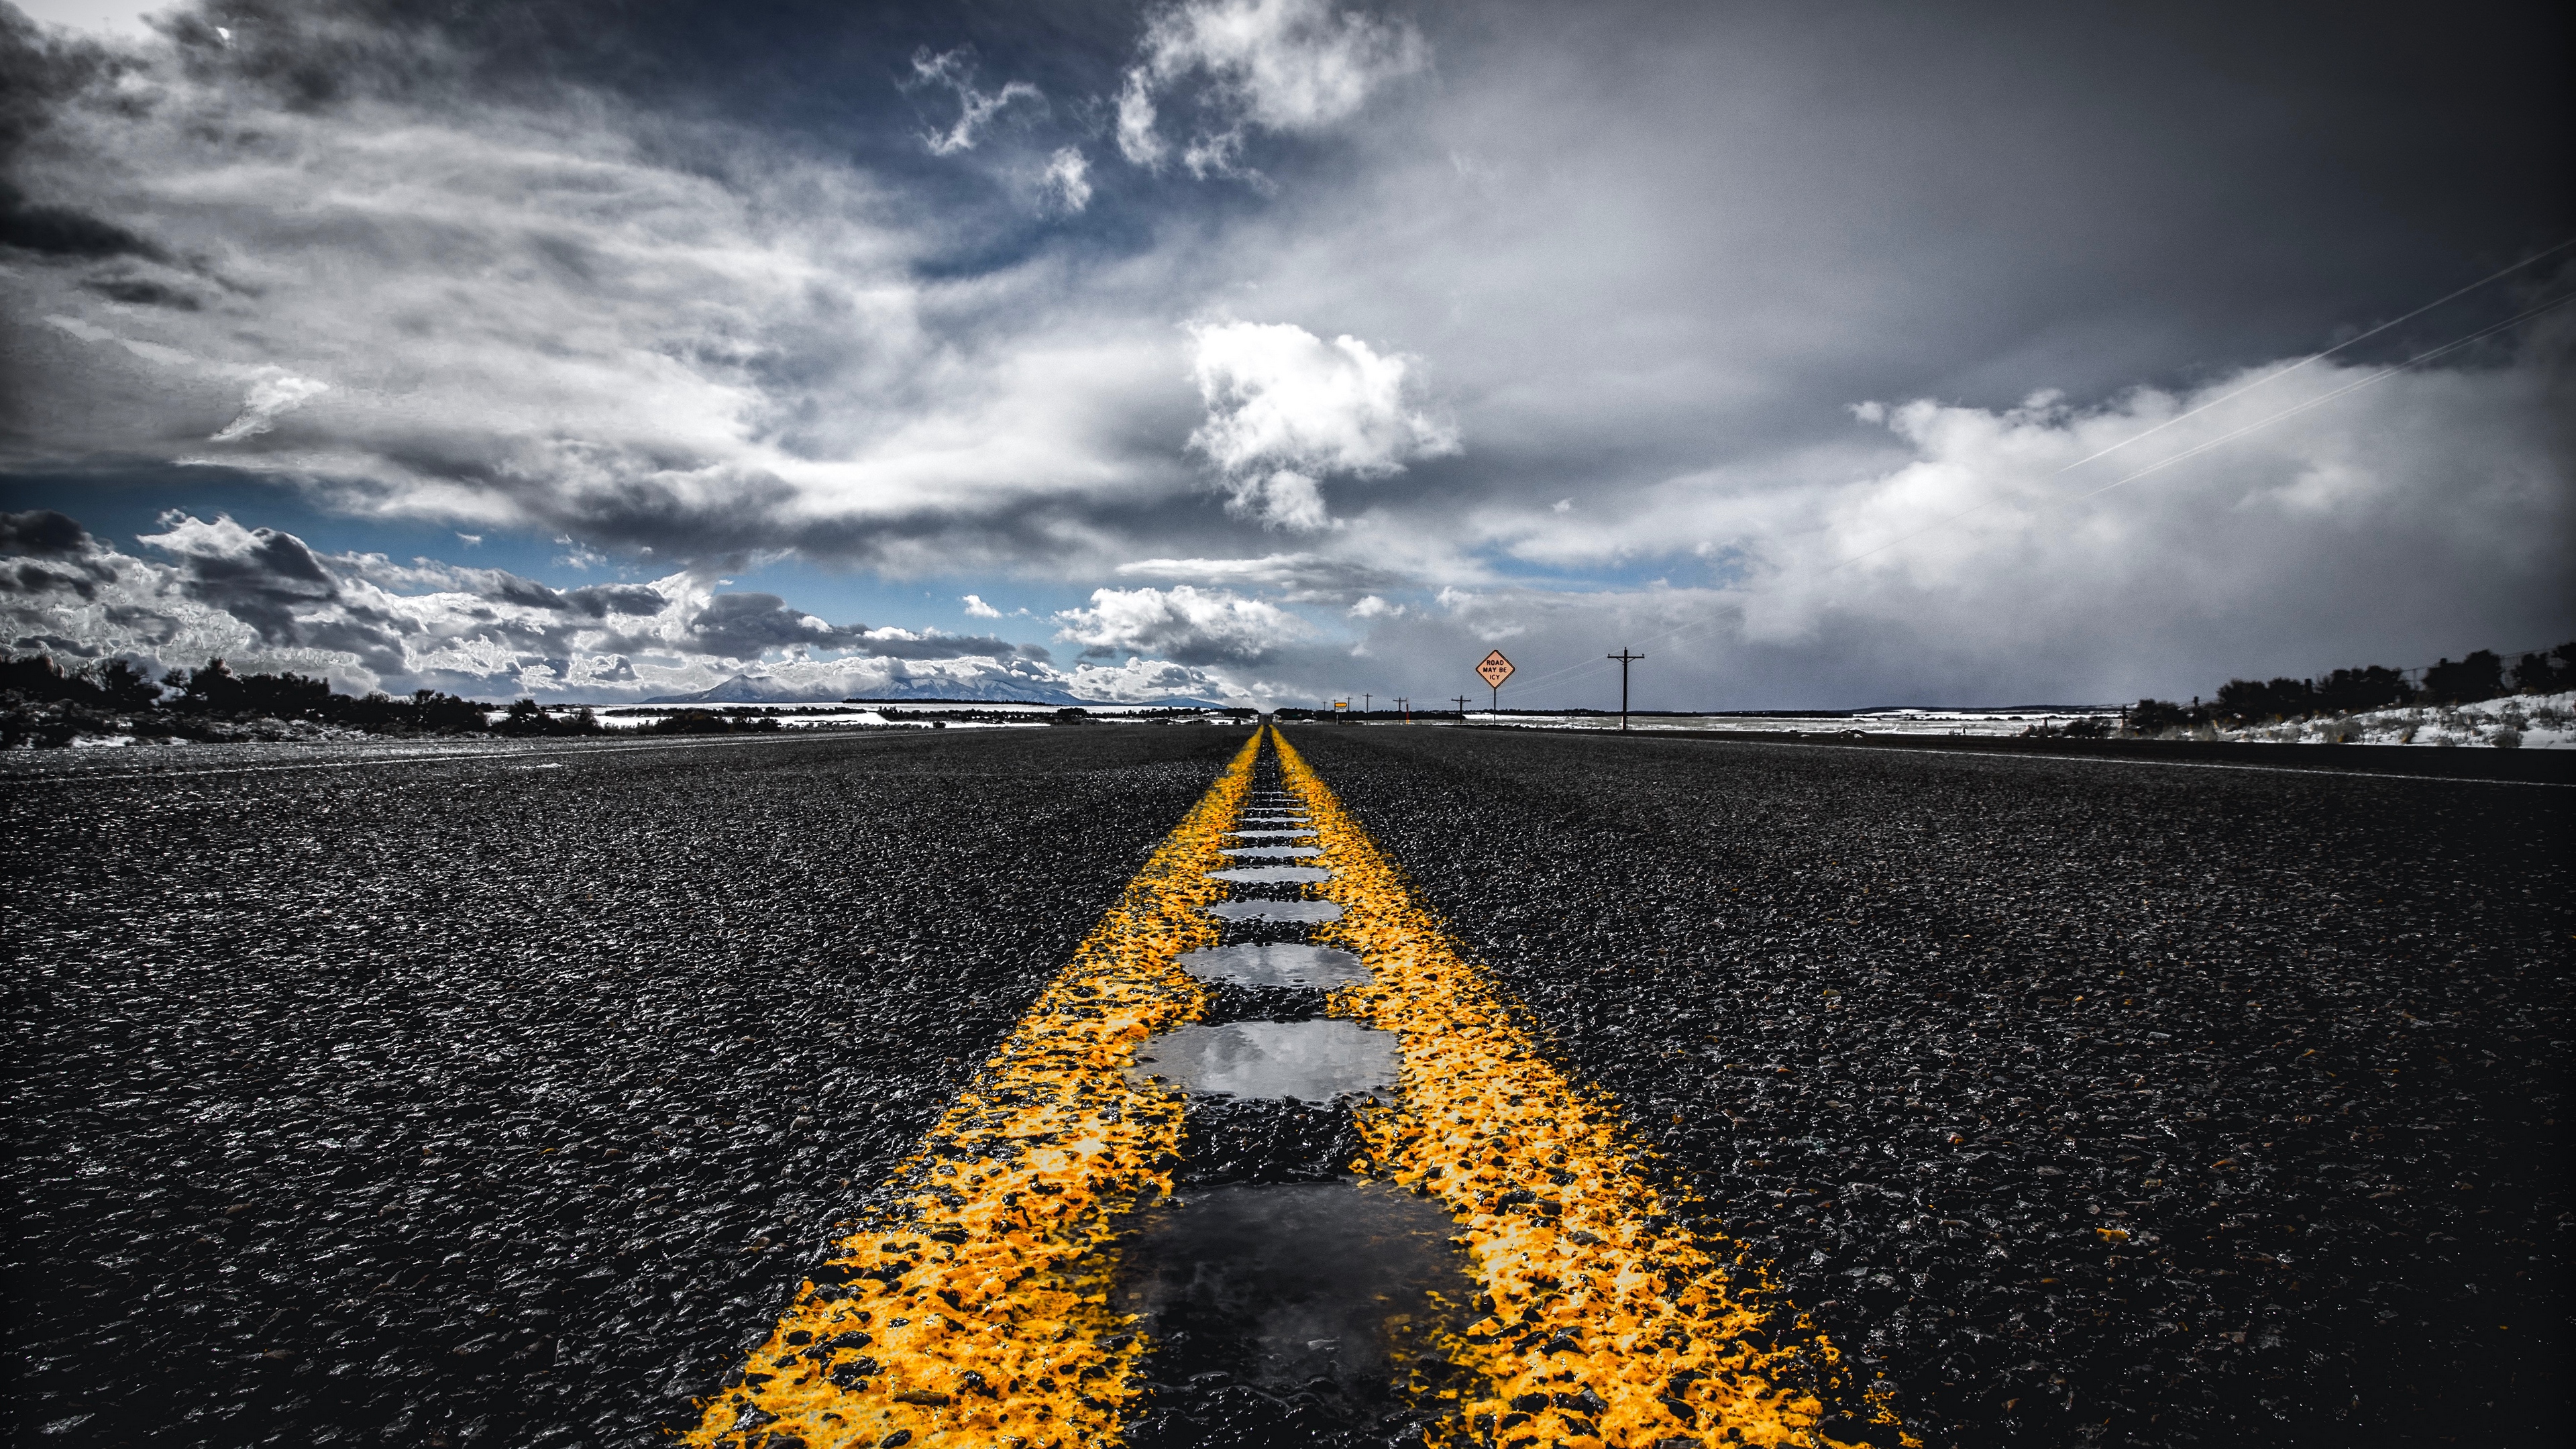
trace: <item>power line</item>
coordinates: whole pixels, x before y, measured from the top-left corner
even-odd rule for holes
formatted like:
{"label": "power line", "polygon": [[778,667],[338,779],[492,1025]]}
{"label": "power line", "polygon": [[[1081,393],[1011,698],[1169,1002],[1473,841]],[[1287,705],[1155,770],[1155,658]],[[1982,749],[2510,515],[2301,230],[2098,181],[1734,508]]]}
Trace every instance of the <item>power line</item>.
{"label": "power line", "polygon": [[[2070,499],[2041,499],[2041,506],[2082,502],[2200,454],[2225,443],[2472,344],[2576,300],[2576,292],[2549,300],[2346,384],[2327,393],[2220,435]],[[2576,239],[2570,239],[2400,318],[2273,373],[2226,396],[2231,397],[2390,328],[2555,253],[2576,246]],[[2004,500],[1994,497],[1867,550],[1840,560],[1823,570],[1826,575],[1960,520]],[[1603,661],[1585,660],[1526,681],[1525,687],[1589,673]],[[1645,641],[1661,645],[1713,626],[1719,621],[1711,618],[1678,625]],[[2180,420],[2186,413],[2054,472],[2052,478]],[[2191,411],[2197,413],[2226,400],[2222,398]],[[1774,578],[1767,587],[1776,587],[1781,580]]]}
{"label": "power line", "polygon": [[[2055,502],[2080,502],[2197,455],[2243,435],[2295,415],[2502,331],[2572,301],[2576,294],[2567,294],[2349,383],[2334,390],[2202,442],[2095,489],[2066,500],[2041,500],[2042,506]],[[1992,497],[1862,552],[1839,560],[1824,571],[1831,573],[1956,522],[2005,500]],[[2048,476],[2062,476],[2066,468]]]}
{"label": "power line", "polygon": [[2444,305],[2570,247],[2576,247],[2576,238],[2570,238],[2502,269],[2397,318],[2278,369],[2238,389],[2175,416],[2056,470],[2061,474],[2105,456],[2164,429],[2256,389]]}
{"label": "power line", "polygon": [[2322,395],[2214,438],[2093,490],[2069,501],[2083,501],[2206,451],[2232,439],[2340,397],[2519,324],[2575,300],[2576,294],[2571,292],[2478,331],[2422,353]]}

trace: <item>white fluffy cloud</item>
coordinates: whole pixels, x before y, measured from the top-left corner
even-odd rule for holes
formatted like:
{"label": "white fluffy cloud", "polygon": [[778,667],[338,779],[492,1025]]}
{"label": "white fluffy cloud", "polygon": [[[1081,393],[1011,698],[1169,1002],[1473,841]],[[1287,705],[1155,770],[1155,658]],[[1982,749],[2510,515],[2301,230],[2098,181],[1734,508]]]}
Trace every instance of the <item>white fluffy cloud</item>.
{"label": "white fluffy cloud", "polygon": [[1417,405],[1410,378],[1410,357],[1379,353],[1363,341],[1345,334],[1328,343],[1296,325],[1235,322],[1194,324],[1189,330],[1194,344],[1193,375],[1208,414],[1188,442],[1222,472],[1238,507],[1276,526],[1312,531],[1328,522],[1317,480],[1333,474],[1378,478],[1400,471],[1411,460],[1458,451],[1458,432]]}
{"label": "white fluffy cloud", "polygon": [[1675,478],[1617,510],[1583,510],[1512,539],[1521,558],[1564,568],[1648,565],[1688,577],[1571,593],[1500,584],[1442,592],[1439,610],[1370,620],[1368,649],[1392,669],[1455,675],[1487,647],[1508,646],[1524,703],[1600,705],[1618,672],[1599,655],[1626,645],[1644,650],[1638,697],[1662,708],[2114,700],[2208,692],[2229,676],[2313,675],[2356,664],[2420,665],[2478,648],[2542,648],[2565,635],[2564,561],[2576,548],[2567,448],[2548,399],[2563,383],[2564,336],[2542,332],[2519,359],[2466,368],[2400,372],[2319,364],[2192,417],[2182,416],[2275,370],[2273,364],[2221,375],[2186,393],[2141,388],[2088,408],[2042,394],[2017,407],[1985,408],[1925,400],[1855,410],[1904,449],[1894,462],[1847,468],[1820,460],[1809,482],[1755,489],[1721,472]]}
{"label": "white fluffy cloud", "polygon": [[[725,592],[696,574],[561,590],[500,571],[317,552],[289,533],[175,513],[141,541],[158,559],[123,554],[56,512],[0,515],[0,645],[52,653],[70,663],[115,655],[170,669],[222,657],[244,671],[286,670],[328,677],[345,689],[434,687],[466,693],[614,701],[701,691],[743,674],[764,698],[928,693],[980,698],[1143,700],[1173,694],[1212,698],[1232,687],[1202,671],[1139,656],[1116,668],[1057,669],[1046,653],[990,636],[831,623],[762,592]],[[999,616],[969,595],[970,613]]]}
{"label": "white fluffy cloud", "polygon": [[[15,184],[149,242],[100,261],[0,267],[0,350],[16,392],[5,461],[40,466],[92,457],[216,463],[307,482],[342,508],[584,538],[600,548],[717,559],[782,545],[899,569],[1104,551],[1086,516],[1099,502],[1185,493],[1194,483],[1177,447],[1188,426],[1171,315],[1131,305],[1130,291],[1162,292],[1167,263],[1151,256],[1095,269],[1093,304],[1062,306],[1060,278],[1041,262],[954,281],[925,276],[919,264],[949,244],[939,217],[897,204],[873,175],[830,158],[638,113],[614,96],[560,92],[552,109],[422,95],[317,108],[273,92],[237,48],[182,26],[61,101],[10,163]],[[960,121],[938,144],[972,142],[1014,91],[964,88]],[[1067,211],[1089,195],[1078,152],[1050,165],[1050,204]],[[953,61],[929,59],[930,71],[964,86]]]}
{"label": "white fluffy cloud", "polygon": [[1080,662],[1071,670],[1071,690],[1082,699],[1135,704],[1185,698],[1227,703],[1253,703],[1257,697],[1240,684],[1215,671],[1159,660],[1132,656],[1117,665]]}
{"label": "white fluffy cloud", "polygon": [[1086,209],[1093,195],[1087,158],[1079,148],[1067,146],[1056,149],[1050,156],[1042,175],[1041,190],[1050,205],[1063,211],[1077,213]]}
{"label": "white fluffy cloud", "polygon": [[1132,651],[1161,655],[1185,665],[1254,664],[1312,636],[1312,628],[1299,616],[1268,602],[1222,590],[1203,590],[1182,584],[1173,588],[1095,589],[1089,607],[1058,612],[1059,639],[1083,645],[1086,654],[1107,656]]}
{"label": "white fluffy cloud", "polygon": [[958,118],[947,129],[924,136],[924,142],[933,155],[951,155],[975,147],[979,131],[1013,103],[1044,104],[1043,93],[1031,83],[1014,79],[993,93],[980,90],[974,83],[974,68],[970,54],[962,49],[934,54],[925,49],[912,58],[913,86],[941,86],[953,92],[961,109]]}
{"label": "white fluffy cloud", "polygon": [[1384,83],[1424,68],[1429,49],[1412,25],[1338,9],[1326,0],[1191,0],[1155,15],[1117,98],[1116,127],[1121,153],[1138,165],[1159,166],[1170,156],[1171,144],[1159,130],[1161,99],[1194,79],[1204,83],[1198,124],[1182,147],[1182,163],[1195,175],[1237,175],[1247,127],[1289,133],[1317,131],[1350,118]]}
{"label": "white fluffy cloud", "polygon": [[329,384],[273,369],[268,374],[253,381],[245,395],[240,413],[209,439],[214,442],[231,442],[269,431],[280,415],[301,405],[316,395],[329,390]]}
{"label": "white fluffy cloud", "polygon": [[1002,618],[1002,611],[986,603],[980,596],[972,593],[962,596],[965,612],[969,617],[984,618]]}
{"label": "white fluffy cloud", "polygon": [[[0,11],[0,88],[13,102],[0,228],[20,240],[0,269],[0,467],[76,515],[80,477],[145,472],[188,502],[183,464],[216,462],[338,515],[397,514],[496,542],[559,537],[593,577],[791,555],[1017,597],[1125,586],[1062,622],[1106,651],[1159,626],[1243,681],[1232,647],[1298,688],[1427,690],[1502,637],[1578,665],[1624,643],[1653,650],[1640,690],[1693,680],[1733,703],[1855,702],[1953,683],[1952,697],[2205,688],[2209,679],[2563,638],[2567,397],[2564,328],[2334,402],[2077,506],[2047,471],[2192,403],[2236,369],[2442,294],[2563,230],[2540,213],[2554,179],[2475,135],[2499,114],[2475,95],[2327,82],[2313,47],[2243,51],[2250,88],[2109,43],[2163,24],[2102,11],[2062,29],[1757,7],[1411,8],[1411,23],[1352,0],[1185,0],[1057,28],[962,8],[916,68],[864,18],[799,32],[810,93],[779,90],[799,55],[688,56],[686,26],[619,25],[611,56],[524,37],[509,8],[261,4],[213,15],[181,0],[153,38],[75,55]],[[297,599],[277,578],[240,607],[279,609],[274,638],[185,594],[215,590],[220,551],[135,560],[165,573],[148,617],[281,651],[327,627],[399,664],[430,657],[339,601],[410,619],[417,604]],[[460,586],[382,583],[400,597],[454,593],[503,622],[422,624],[459,671],[622,657]],[[708,623],[777,669],[818,631],[786,605]],[[1310,620],[1194,631],[1174,586]],[[2443,139],[2354,161],[2324,142],[2366,121]],[[2435,341],[2509,312],[2501,285],[2409,326]],[[2259,212],[2273,247],[2215,257],[2206,239]],[[1258,191],[1163,184],[1260,164]],[[1844,561],[1991,496],[1995,505],[1852,563]],[[2387,234],[2388,197],[2427,228]],[[877,633],[849,648],[946,647]],[[1098,164],[1113,144],[1162,173]],[[2196,420],[2155,447],[2216,441]]]}

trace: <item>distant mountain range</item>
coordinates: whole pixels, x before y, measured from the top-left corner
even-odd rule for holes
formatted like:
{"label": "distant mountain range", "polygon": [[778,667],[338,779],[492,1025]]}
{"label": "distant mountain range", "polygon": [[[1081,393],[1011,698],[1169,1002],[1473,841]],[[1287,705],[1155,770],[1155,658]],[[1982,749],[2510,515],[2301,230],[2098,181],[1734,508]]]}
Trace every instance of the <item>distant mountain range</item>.
{"label": "distant mountain range", "polygon": [[[970,681],[914,679],[903,682],[902,702],[1011,703],[1087,707],[1111,702],[1081,698],[1063,690],[1017,677]],[[837,703],[846,700],[845,685],[817,684],[796,685],[772,676],[739,673],[708,689],[692,693],[658,696],[639,701],[647,705],[761,704],[766,705]],[[1224,707],[1219,701],[1178,697],[1149,702],[1154,705],[1177,707]]]}

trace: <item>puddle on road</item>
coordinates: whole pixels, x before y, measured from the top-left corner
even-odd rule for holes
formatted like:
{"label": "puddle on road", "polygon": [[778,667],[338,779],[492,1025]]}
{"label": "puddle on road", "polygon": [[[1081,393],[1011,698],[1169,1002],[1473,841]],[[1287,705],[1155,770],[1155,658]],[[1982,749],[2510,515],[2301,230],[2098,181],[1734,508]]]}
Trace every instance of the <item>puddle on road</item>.
{"label": "puddle on road", "polygon": [[1202,980],[1221,981],[1250,986],[1328,988],[1368,982],[1372,977],[1356,954],[1342,950],[1297,943],[1247,943],[1198,950],[1181,955],[1176,961],[1187,973]]}
{"label": "puddle on road", "polygon": [[1432,1201],[1380,1183],[1225,1186],[1187,1193],[1144,1214],[1139,1234],[1122,1255],[1115,1301],[1122,1310],[1145,1315],[1154,1346],[1146,1370],[1168,1419],[1141,1425],[1141,1443],[1198,1443],[1224,1419],[1250,1443],[1308,1444],[1371,1424],[1391,1430],[1428,1388],[1465,1388],[1464,1374],[1439,1358],[1442,1342],[1465,1329],[1474,1292],[1465,1255],[1449,1241],[1458,1226]]}
{"label": "puddle on road", "polygon": [[1398,1034],[1376,1030],[1345,1020],[1323,1019],[1292,1022],[1259,1021],[1185,1026],[1143,1042],[1126,1076],[1137,1083],[1158,1076],[1167,1087],[1194,1094],[1219,1094],[1254,1099],[1295,1099],[1323,1105],[1348,1094],[1392,1100],[1397,1076]]}
{"label": "puddle on road", "polygon": [[1321,883],[1334,879],[1332,871],[1318,867],[1279,866],[1244,867],[1208,872],[1208,878],[1242,884]]}
{"label": "puddle on road", "polygon": [[1338,920],[1344,909],[1338,902],[1318,900],[1255,900],[1216,901],[1205,908],[1222,920],[1239,922],[1250,921],[1292,923],[1317,923]]}

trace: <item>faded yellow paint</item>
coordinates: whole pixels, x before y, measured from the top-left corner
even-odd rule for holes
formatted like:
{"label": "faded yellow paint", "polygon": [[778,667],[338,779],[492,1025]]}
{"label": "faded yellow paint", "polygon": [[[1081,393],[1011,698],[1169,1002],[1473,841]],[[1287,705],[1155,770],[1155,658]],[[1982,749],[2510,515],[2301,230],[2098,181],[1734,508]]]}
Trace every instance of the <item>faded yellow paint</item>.
{"label": "faded yellow paint", "polygon": [[1448,1435],[1457,1442],[1643,1448],[1665,1442],[1811,1446],[1847,1442],[1824,1433],[1831,1407],[1860,1415],[1882,1445],[1900,1438],[1881,1385],[1858,1383],[1837,1347],[1778,1295],[1758,1264],[1730,1240],[1696,1234],[1679,1220],[1697,1204],[1650,1180],[1647,1152],[1627,1135],[1615,1100],[1578,1085],[1547,1059],[1529,1028],[1408,891],[1399,873],[1284,738],[1277,743],[1285,780],[1306,805],[1333,881],[1321,888],[1345,913],[1319,936],[1359,953],[1374,982],[1337,992],[1336,1010],[1403,1037],[1398,1105],[1360,1114],[1372,1160],[1357,1165],[1436,1197],[1457,1217],[1486,1303],[1457,1353],[1491,1382],[1491,1394],[1462,1408]]}
{"label": "faded yellow paint", "polygon": [[[1134,1386],[1137,1320],[1111,1307],[1112,1244],[1129,1211],[1167,1192],[1182,1130],[1180,1101],[1124,1078],[1140,1042],[1200,1016],[1207,995],[1175,959],[1218,938],[1204,907],[1220,897],[1224,839],[1249,790],[1258,735],[1165,843],[895,1179],[895,1207],[841,1241],[829,1283],[807,1283],[734,1386],[711,1401],[685,1443],[704,1446],[1117,1446]],[[1399,1104],[1360,1114],[1371,1156],[1352,1165],[1439,1199],[1457,1216],[1484,1300],[1466,1338],[1437,1346],[1489,1384],[1433,1438],[1448,1443],[1641,1449],[1663,1442],[1819,1446],[1848,1442],[1823,1433],[1829,1403],[1859,1410],[1887,1444],[1893,1419],[1879,1385],[1856,1385],[1841,1355],[1734,1244],[1680,1226],[1693,1201],[1654,1183],[1612,1100],[1549,1064],[1530,1030],[1407,891],[1398,872],[1283,739],[1275,739],[1288,785],[1306,803],[1343,917],[1321,936],[1360,952],[1375,982],[1336,994],[1336,1010],[1404,1036]]]}
{"label": "faded yellow paint", "polygon": [[1134,1396],[1132,1321],[1109,1306],[1109,1246],[1128,1210],[1171,1189],[1169,1169],[1182,1139],[1179,1101],[1123,1078],[1140,1041],[1199,1016],[1207,993],[1174,963],[1180,953],[1216,942],[1216,925],[1204,909],[1224,888],[1208,878],[1250,784],[1257,734],[1140,873],[896,1178],[896,1208],[841,1241],[834,1284],[807,1283],[736,1385],[712,1400],[686,1444],[765,1445],[1088,1446],[1116,1444],[1121,1407]]}

